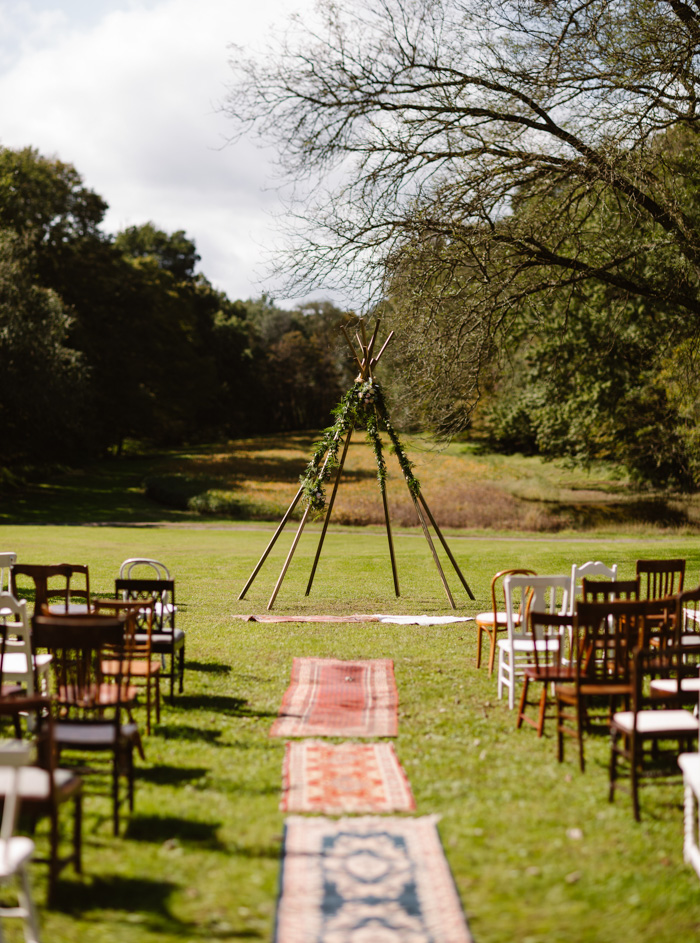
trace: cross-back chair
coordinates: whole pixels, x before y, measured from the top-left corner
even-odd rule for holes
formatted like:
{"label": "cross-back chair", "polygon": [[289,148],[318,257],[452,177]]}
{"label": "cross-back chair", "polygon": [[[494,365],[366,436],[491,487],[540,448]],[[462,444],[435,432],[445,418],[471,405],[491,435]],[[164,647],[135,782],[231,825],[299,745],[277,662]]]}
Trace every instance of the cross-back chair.
{"label": "cross-back chair", "polygon": [[[123,616],[108,616],[89,613],[75,616],[40,615],[34,618],[34,638],[36,647],[45,649],[52,655],[51,692],[57,706],[57,718],[53,729],[57,751],[92,756],[97,753],[108,754],[111,784],[112,814],[114,833],[119,832],[120,779],[125,777],[127,790],[126,797],[131,812],[134,804],[134,772],[133,751],[140,743],[138,726],[128,718],[127,708],[136,695],[130,681],[128,647],[119,661],[120,669],[112,681],[105,679],[102,669],[103,653],[124,647],[125,621]],[[97,772],[94,768],[81,767],[82,773]]]}
{"label": "cross-back chair", "polygon": [[[519,568],[513,568],[500,571],[491,579],[491,590],[492,610],[477,614],[475,618],[477,629],[477,644],[476,667],[481,667],[482,647],[482,637],[485,633],[489,639],[489,655],[488,664],[489,676],[493,674],[498,634],[507,632],[507,619],[505,609],[499,609],[500,603],[505,607],[505,603],[503,582],[507,576],[516,575],[536,575],[534,570]],[[516,619],[522,619],[522,612],[518,612]]]}
{"label": "cross-back chair", "polygon": [[[680,691],[684,678],[698,677],[697,657],[689,662],[687,650],[680,646],[663,648],[636,648],[632,660],[632,696],[631,709],[614,713],[611,720],[611,744],[609,800],[614,801],[616,791],[621,787],[619,775],[621,760],[627,769],[635,820],[640,821],[639,788],[641,778],[668,776],[673,772],[678,773],[677,760],[682,749],[689,750],[698,737],[698,719],[692,711],[683,709],[679,700],[667,701],[661,708],[647,692],[647,682],[650,677],[667,679]],[[670,740],[676,741],[676,750],[666,751],[666,757],[672,761],[665,766],[659,743]],[[653,765],[648,768],[645,762],[644,744],[647,740],[653,743]]]}
{"label": "cross-back chair", "polygon": [[[185,632],[175,627],[175,617],[177,609],[175,602],[175,581],[171,579],[119,578],[115,582],[115,596],[126,600],[147,601],[155,598],[156,602],[153,613],[153,628],[151,636],[151,647],[153,654],[162,655],[163,667],[167,667],[166,659],[169,655],[169,670],[162,671],[162,675],[170,679],[170,697],[174,697],[175,681],[177,676],[179,692],[182,694],[184,683],[185,645]],[[146,640],[144,626],[138,626],[135,640],[142,645]]]}

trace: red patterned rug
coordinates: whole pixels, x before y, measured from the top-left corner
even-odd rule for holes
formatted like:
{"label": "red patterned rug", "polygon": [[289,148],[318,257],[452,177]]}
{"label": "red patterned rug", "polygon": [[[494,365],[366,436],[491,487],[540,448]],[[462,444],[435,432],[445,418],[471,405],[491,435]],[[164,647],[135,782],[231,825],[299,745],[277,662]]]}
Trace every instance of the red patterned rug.
{"label": "red patterned rug", "polygon": [[275,943],[335,943],[352,940],[384,943],[473,943],[438,835],[434,816],[415,818],[365,817],[335,820],[292,816],[286,820],[280,895],[278,902]]}
{"label": "red patterned rug", "polygon": [[289,687],[284,695],[279,715],[270,732],[270,736],[285,737],[339,736],[346,737],[383,737],[396,736],[398,731],[397,710],[398,700],[392,659],[380,659],[345,661],[329,658],[298,657],[294,659]]}
{"label": "red patterned rug", "polygon": [[304,812],[332,814],[409,812],[415,810],[415,803],[407,777],[397,758],[393,744],[384,742],[331,744],[323,741],[305,740],[286,743],[283,773],[283,792],[280,811]]}

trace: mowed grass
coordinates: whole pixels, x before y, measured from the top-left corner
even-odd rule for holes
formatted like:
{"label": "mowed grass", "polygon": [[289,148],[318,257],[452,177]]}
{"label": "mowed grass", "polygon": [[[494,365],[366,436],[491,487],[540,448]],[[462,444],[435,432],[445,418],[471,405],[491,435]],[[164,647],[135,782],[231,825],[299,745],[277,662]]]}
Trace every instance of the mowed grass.
{"label": "mowed grass", "polygon": [[[112,837],[107,800],[88,794],[85,805],[83,877],[64,871],[57,909],[45,909],[45,867],[34,864],[32,874],[45,940],[114,943],[221,940],[268,940],[272,939],[284,817],[278,810],[284,744],[268,737],[296,655],[394,659],[400,702],[398,754],[410,778],[420,814],[437,814],[445,851],[476,942],[685,943],[700,933],[700,883],[682,859],[682,790],[680,781],[642,791],[642,824],[635,823],[627,796],[608,804],[606,738],[589,738],[587,773],[580,774],[570,745],[565,764],[557,764],[551,725],[541,741],[530,728],[515,730],[515,717],[496,696],[495,678],[475,669],[474,623],[429,628],[370,624],[266,624],[241,621],[235,614],[263,612],[291,539],[285,534],[243,602],[236,598],[273,531],[269,526],[254,530],[220,524],[212,526],[7,526],[0,528],[0,547],[16,551],[23,562],[87,561],[95,593],[109,593],[121,560],[133,555],[164,559],[177,579],[179,625],[187,631],[186,693],[165,706],[161,724],[146,741],[146,762],[137,761],[136,809],[116,839]],[[329,533],[311,597],[303,596],[318,533],[304,535],[274,609],[281,614],[450,612],[422,536],[398,531],[395,536],[402,596],[394,598],[385,535],[347,527]],[[572,563],[593,559],[617,563],[622,577],[632,576],[637,557],[687,557],[689,585],[700,578],[700,548],[695,539],[683,536],[502,538],[488,536],[451,539],[452,549],[477,598],[470,602],[452,574],[449,579],[461,613],[472,615],[488,606],[490,577],[498,568],[528,565],[541,573],[568,572]],[[36,835],[40,851],[46,846],[43,826]],[[12,926],[7,939],[20,940],[19,928]]]}

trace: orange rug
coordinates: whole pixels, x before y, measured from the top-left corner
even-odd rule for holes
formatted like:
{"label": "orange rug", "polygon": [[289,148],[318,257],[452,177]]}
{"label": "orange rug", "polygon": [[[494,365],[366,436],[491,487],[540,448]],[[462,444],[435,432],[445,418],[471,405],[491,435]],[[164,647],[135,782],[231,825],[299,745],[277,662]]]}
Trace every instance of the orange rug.
{"label": "orange rug", "polygon": [[284,695],[279,715],[270,732],[271,737],[302,737],[325,736],[352,737],[397,737],[398,729],[397,711],[398,700],[392,659],[380,659],[345,661],[329,658],[295,657],[293,663],[290,684]]}
{"label": "orange rug", "polygon": [[305,740],[286,743],[283,773],[283,792],[280,811],[304,812],[332,814],[409,812],[415,810],[415,803],[407,777],[397,758],[393,744],[384,742],[331,744],[323,741]]}

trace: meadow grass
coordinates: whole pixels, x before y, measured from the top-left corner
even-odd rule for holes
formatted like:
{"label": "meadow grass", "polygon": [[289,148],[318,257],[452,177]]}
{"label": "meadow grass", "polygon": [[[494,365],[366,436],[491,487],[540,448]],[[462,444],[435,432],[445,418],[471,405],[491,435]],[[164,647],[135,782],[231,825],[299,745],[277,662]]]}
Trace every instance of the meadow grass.
{"label": "meadow grass", "polygon": [[[419,814],[436,813],[447,858],[477,943],[580,941],[584,943],[686,943],[700,933],[700,885],[682,859],[681,781],[642,791],[642,823],[635,823],[627,796],[607,803],[607,739],[591,737],[587,744],[587,772],[580,774],[570,745],[566,762],[558,765],[551,723],[541,741],[530,728],[515,730],[515,716],[496,696],[495,678],[476,668],[474,623],[429,628],[370,624],[261,624],[235,619],[236,614],[263,612],[290,540],[285,536],[242,603],[236,597],[271,535],[271,527],[220,523],[205,526],[2,526],[0,544],[26,562],[88,562],[94,593],[110,592],[121,560],[133,555],[164,559],[176,577],[180,626],[187,631],[186,692],[165,705],[161,723],[146,741],[146,762],[138,761],[136,808],[117,839],[112,836],[107,800],[88,794],[85,805],[83,877],[64,871],[55,910],[45,909],[46,870],[38,864],[31,869],[45,938],[56,943],[87,939],[92,943],[272,939],[283,820],[278,808],[284,743],[268,737],[296,655],[394,658],[400,703],[397,751],[411,781]],[[311,596],[304,596],[318,526],[301,543],[274,609],[281,614],[382,612],[450,614],[422,536],[397,530],[395,537],[402,596],[393,596],[385,534],[357,528],[331,528]],[[541,573],[568,572],[572,563],[593,559],[618,563],[621,578],[632,575],[637,557],[686,556],[690,586],[700,574],[700,549],[696,539],[679,534],[616,537],[453,537],[451,547],[477,598],[470,602],[453,577],[450,581],[461,612],[470,615],[488,607],[490,576],[501,567],[527,565]],[[46,831],[40,826],[36,837],[40,850],[45,847]],[[7,939],[20,940],[19,929],[10,926]]]}

